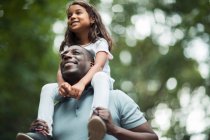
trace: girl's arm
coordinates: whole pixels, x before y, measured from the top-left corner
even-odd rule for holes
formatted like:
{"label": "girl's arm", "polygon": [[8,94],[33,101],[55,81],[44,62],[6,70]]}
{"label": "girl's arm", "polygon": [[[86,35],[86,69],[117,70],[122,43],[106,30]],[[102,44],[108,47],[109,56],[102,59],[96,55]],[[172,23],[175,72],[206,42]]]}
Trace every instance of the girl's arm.
{"label": "girl's arm", "polygon": [[72,86],[72,92],[74,92],[79,96],[76,98],[79,98],[85,87],[92,79],[95,73],[103,70],[103,68],[108,58],[108,54],[106,52],[102,51],[101,51],[97,53],[96,56],[95,62],[94,64],[88,72],[79,82]]}
{"label": "girl's arm", "polygon": [[95,73],[103,70],[105,64],[108,58],[108,54],[105,52],[101,51],[97,53],[96,56],[95,62],[94,64],[88,72],[79,82],[81,82],[86,86],[92,79]]}
{"label": "girl's arm", "polygon": [[60,95],[66,97],[71,97],[75,98],[78,96],[73,94],[72,95],[71,89],[71,85],[67,82],[65,82],[62,76],[60,66],[60,64],[58,69],[57,76],[57,81],[59,89],[58,90]]}
{"label": "girl's arm", "polygon": [[60,85],[64,82],[65,82],[62,77],[61,71],[60,68],[60,64],[58,69],[57,76],[57,82],[60,88]]}

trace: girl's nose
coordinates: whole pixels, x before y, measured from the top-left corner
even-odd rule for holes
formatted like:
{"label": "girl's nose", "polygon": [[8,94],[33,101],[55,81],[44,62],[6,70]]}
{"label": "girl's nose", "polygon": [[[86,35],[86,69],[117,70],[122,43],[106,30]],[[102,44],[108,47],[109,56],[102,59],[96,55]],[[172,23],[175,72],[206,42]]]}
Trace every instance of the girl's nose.
{"label": "girl's nose", "polygon": [[73,13],[71,16],[71,19],[74,19],[76,16],[77,15]]}

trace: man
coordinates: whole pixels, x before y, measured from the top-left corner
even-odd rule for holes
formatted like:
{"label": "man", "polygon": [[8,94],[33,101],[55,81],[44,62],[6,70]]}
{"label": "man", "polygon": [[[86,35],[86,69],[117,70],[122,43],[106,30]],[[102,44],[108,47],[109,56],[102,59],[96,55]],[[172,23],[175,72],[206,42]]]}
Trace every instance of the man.
{"label": "man", "polygon": [[[120,90],[113,90],[110,94],[110,98],[109,109],[98,107],[95,112],[98,116],[103,119],[107,129],[106,134],[103,139],[106,140],[114,140],[118,139],[123,140],[158,140],[157,136],[150,127],[143,115],[138,106],[133,100]],[[97,133],[91,133],[91,127],[88,133],[87,125],[89,120],[91,107],[93,96],[93,90],[90,85],[87,86],[79,100],[75,99],[75,95],[70,95],[70,97],[64,98],[59,103],[55,105],[54,117],[53,132],[53,139],[58,140],[87,140],[89,137],[89,140],[100,140],[96,135],[101,136],[100,131]],[[71,46],[62,53],[61,56],[62,61],[61,64],[61,72],[64,80],[72,85],[81,79],[88,71],[94,63],[92,56],[87,50],[81,47],[77,46]],[[32,127],[33,133],[22,134],[17,137],[17,140],[48,140],[51,138],[47,137],[47,127],[44,121],[39,120],[32,123]],[[58,92],[57,84],[48,84],[44,87],[53,92]],[[97,126],[97,122],[95,127],[99,130],[101,126]],[[26,134],[27,138],[24,138]]]}

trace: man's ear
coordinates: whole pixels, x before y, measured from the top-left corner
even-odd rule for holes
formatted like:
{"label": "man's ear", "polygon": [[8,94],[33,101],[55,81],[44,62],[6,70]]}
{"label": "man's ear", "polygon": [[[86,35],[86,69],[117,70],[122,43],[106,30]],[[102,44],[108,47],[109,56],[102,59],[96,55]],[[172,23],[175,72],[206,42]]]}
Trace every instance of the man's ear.
{"label": "man's ear", "polygon": [[90,65],[91,67],[94,66],[94,62],[90,62]]}

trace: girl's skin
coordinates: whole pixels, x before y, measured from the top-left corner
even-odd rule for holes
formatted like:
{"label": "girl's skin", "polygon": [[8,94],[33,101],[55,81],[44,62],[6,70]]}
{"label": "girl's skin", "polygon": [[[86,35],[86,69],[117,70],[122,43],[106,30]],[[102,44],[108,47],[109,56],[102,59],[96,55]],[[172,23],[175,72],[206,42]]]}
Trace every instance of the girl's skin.
{"label": "girl's skin", "polygon": [[[88,13],[85,8],[79,5],[71,5],[68,10],[68,27],[76,36],[79,40],[80,45],[79,43],[78,45],[84,46],[90,44],[91,42],[88,36],[91,24],[94,24],[95,20],[94,18],[90,17]],[[101,51],[96,54],[95,63],[85,76],[77,83],[75,85],[71,85],[63,80],[61,74],[60,69],[59,67],[58,74],[58,82],[60,86],[59,89],[59,93],[63,96],[72,96],[78,99],[79,99],[85,87],[91,80],[93,76],[96,72],[102,71],[103,68],[108,58],[108,54],[105,52]]]}

